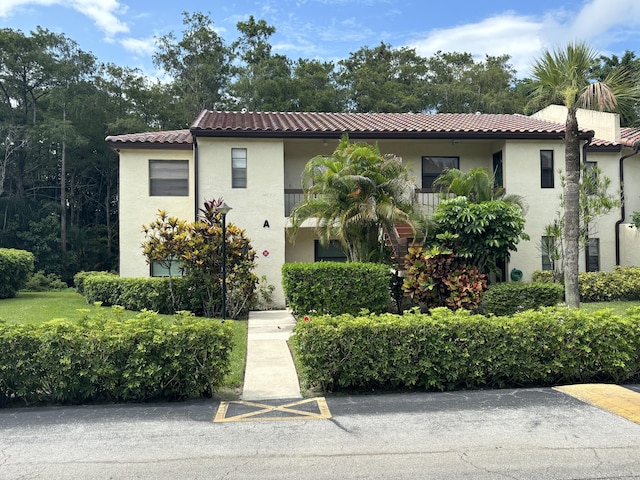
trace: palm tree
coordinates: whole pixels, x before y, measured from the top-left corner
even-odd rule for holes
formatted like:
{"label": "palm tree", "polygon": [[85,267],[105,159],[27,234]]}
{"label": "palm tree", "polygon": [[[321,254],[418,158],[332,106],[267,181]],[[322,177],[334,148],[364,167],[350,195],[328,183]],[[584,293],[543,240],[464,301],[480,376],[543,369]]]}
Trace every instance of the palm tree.
{"label": "palm tree", "polygon": [[527,212],[527,206],[525,200],[520,195],[512,194],[507,194],[504,188],[496,185],[494,175],[489,173],[486,168],[472,168],[469,172],[463,172],[457,169],[447,169],[440,176],[434,180],[433,187],[441,192],[444,196],[448,197],[451,195],[467,197],[468,201],[472,203],[480,203],[488,201],[499,200],[508,203],[516,205],[522,210],[523,214]]}
{"label": "palm tree", "polygon": [[564,248],[564,272],[566,303],[571,307],[579,307],[578,269],[580,224],[579,186],[580,178],[580,148],[577,109],[581,108],[605,111],[623,111],[640,97],[639,89],[626,69],[613,70],[604,80],[598,81],[592,78],[591,72],[598,59],[597,53],[584,43],[570,43],[563,49],[545,52],[534,64],[530,107],[538,108],[554,103],[560,103],[568,108],[565,129],[565,182],[564,197],[565,201]]}
{"label": "palm tree", "polygon": [[304,199],[293,207],[290,217],[292,227],[289,234],[294,238],[305,220],[314,219],[316,231],[322,245],[327,245],[331,239],[337,239],[341,243],[349,261],[362,262],[384,259],[385,248],[384,233],[391,234],[398,222],[415,226],[413,214],[414,208],[413,199],[415,184],[410,177],[409,172],[398,157],[391,155],[382,155],[378,147],[365,143],[349,143],[348,137],[344,136],[332,156],[318,156],[311,159],[305,167],[302,178]]}

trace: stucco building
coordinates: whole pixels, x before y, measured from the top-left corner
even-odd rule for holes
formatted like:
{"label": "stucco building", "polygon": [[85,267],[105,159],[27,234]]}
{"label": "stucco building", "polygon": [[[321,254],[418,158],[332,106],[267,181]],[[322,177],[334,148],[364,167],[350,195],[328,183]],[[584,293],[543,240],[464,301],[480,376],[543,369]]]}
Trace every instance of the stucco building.
{"label": "stucco building", "polygon": [[[288,215],[293,205],[302,198],[301,175],[307,161],[317,155],[331,155],[344,133],[352,140],[377,143],[382,153],[394,154],[410,167],[416,180],[416,200],[428,214],[437,203],[439,196],[431,191],[431,182],[445,168],[455,167],[465,171],[479,166],[492,170],[507,192],[521,195],[529,206],[526,218],[526,231],[532,239],[519,244],[506,269],[518,268],[528,280],[533,271],[548,267],[548,260],[541,254],[539,246],[545,228],[556,214],[562,189],[560,172],[564,167],[564,107],[552,106],[532,116],[500,114],[326,113],[231,112],[202,111],[189,129],[110,136],[106,140],[119,154],[120,244],[120,275],[127,277],[158,275],[145,260],[141,247],[144,237],[140,226],[154,220],[158,208],[186,220],[194,220],[204,201],[222,197],[232,208],[226,219],[246,230],[258,255],[257,274],[276,286],[274,298],[278,305],[285,304],[281,284],[281,265],[286,262],[311,262],[331,257],[335,253],[318,245],[311,224],[300,231],[294,245],[287,240]],[[593,162],[612,180],[610,190],[615,193],[624,187],[623,205],[599,220],[593,227],[589,250],[581,257],[581,270],[610,270],[616,265],[640,265],[640,242],[637,231],[629,224],[632,213],[640,210],[640,133],[620,127],[618,115],[580,111],[579,120],[583,162]]]}

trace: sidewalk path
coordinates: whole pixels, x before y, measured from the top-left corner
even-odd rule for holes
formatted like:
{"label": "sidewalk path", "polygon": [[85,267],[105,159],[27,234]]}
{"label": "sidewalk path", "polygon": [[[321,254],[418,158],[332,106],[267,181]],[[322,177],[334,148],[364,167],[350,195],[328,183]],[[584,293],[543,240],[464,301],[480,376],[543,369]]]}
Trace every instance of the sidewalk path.
{"label": "sidewalk path", "polygon": [[294,317],[287,310],[272,310],[249,312],[247,354],[242,400],[256,400],[302,398],[297,375],[287,342],[295,323]]}

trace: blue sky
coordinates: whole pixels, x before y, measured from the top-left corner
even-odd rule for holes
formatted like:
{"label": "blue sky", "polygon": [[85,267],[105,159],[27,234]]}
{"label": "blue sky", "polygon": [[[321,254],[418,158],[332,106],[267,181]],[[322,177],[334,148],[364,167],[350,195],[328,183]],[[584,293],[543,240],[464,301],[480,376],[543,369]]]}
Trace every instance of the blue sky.
{"label": "blue sky", "polygon": [[337,61],[364,46],[374,47],[383,41],[395,47],[409,46],[425,57],[439,51],[469,52],[476,56],[509,54],[520,76],[526,75],[533,60],[546,48],[553,48],[570,41],[585,40],[596,50],[606,55],[621,54],[628,49],[640,54],[640,0],[537,0],[533,1],[487,0],[266,0],[178,2],[170,0],[0,0],[0,28],[20,29],[26,33],[40,26],[75,40],[83,50],[91,52],[101,61],[139,68],[150,76],[163,76],[153,66],[151,59],[154,48],[154,39],[172,31],[180,38],[183,10],[209,13],[219,34],[229,43],[237,38],[236,23],[253,15],[257,19],[263,19],[278,30],[271,40],[275,52],[296,59],[300,57]]}

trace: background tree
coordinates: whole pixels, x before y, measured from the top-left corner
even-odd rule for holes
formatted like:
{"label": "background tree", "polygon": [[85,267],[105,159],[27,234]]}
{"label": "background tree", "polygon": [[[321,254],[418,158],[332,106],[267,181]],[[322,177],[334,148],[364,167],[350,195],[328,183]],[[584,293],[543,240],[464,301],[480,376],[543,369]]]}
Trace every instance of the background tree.
{"label": "background tree", "polygon": [[294,110],[305,112],[339,112],[344,111],[345,97],[343,90],[338,86],[334,62],[323,62],[316,60],[300,59],[295,63],[293,70],[293,87],[296,94],[294,101]]}
{"label": "background tree", "polygon": [[173,123],[180,124],[179,128],[186,128],[202,109],[220,109],[227,104],[226,94],[231,71],[231,51],[213,28],[213,23],[209,16],[198,12],[193,13],[183,12],[183,26],[182,38],[178,40],[172,32],[158,38],[158,50],[153,56],[154,64],[167,72],[172,79],[171,86],[179,101],[177,105],[180,111],[173,113],[176,118],[179,114],[180,122],[175,118]]}
{"label": "background tree", "polygon": [[349,58],[338,62],[339,70],[339,83],[347,92],[349,101],[347,107],[350,111],[359,112],[422,112],[425,108],[425,78],[427,69],[424,58],[417,55],[414,49],[406,48],[395,49],[383,42],[375,48],[364,47],[351,54]]}
{"label": "background tree", "polygon": [[579,288],[578,284],[580,223],[580,153],[579,128],[577,118],[577,109],[582,108],[599,110],[622,111],[636,103],[640,97],[640,90],[627,69],[615,69],[602,81],[598,81],[592,77],[592,70],[598,58],[594,50],[584,43],[568,43],[565,48],[546,52],[534,63],[531,102],[535,109],[556,102],[567,107],[567,115],[565,127],[565,169],[566,181],[564,191],[565,210],[564,225],[564,262],[565,296],[567,305],[571,307],[579,307]]}
{"label": "background tree", "polygon": [[308,219],[314,219],[321,244],[328,245],[331,239],[339,239],[349,261],[359,262],[382,261],[389,258],[388,248],[385,244],[384,234],[392,231],[397,223],[415,224],[413,196],[415,185],[402,161],[393,155],[382,155],[377,146],[364,143],[350,143],[345,135],[331,156],[316,156],[306,164],[302,179],[304,199],[294,206],[290,216],[292,224],[291,234],[294,239],[303,222]]}

